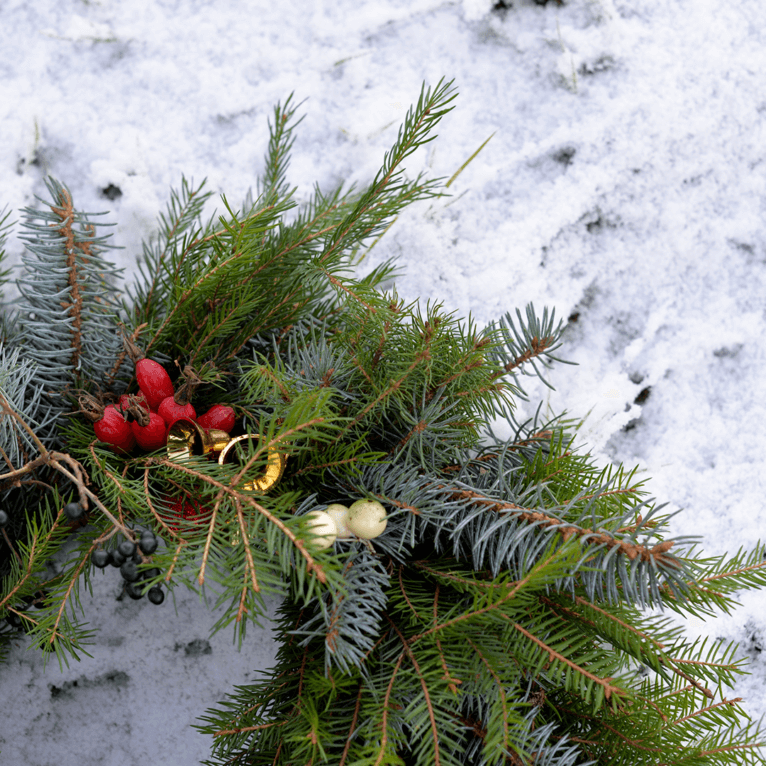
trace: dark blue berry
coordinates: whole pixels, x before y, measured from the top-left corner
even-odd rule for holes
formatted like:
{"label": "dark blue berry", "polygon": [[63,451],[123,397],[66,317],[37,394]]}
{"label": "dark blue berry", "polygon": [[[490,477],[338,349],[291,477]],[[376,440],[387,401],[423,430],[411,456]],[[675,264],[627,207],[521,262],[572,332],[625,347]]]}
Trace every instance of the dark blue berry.
{"label": "dark blue berry", "polygon": [[138,544],[142,552],[146,555],[150,555],[154,553],[158,546],[158,541],[156,537],[152,532],[147,530],[142,533],[140,540]]}
{"label": "dark blue berry", "polygon": [[136,544],[129,540],[125,540],[119,544],[118,549],[119,551],[126,559],[131,557],[135,552],[136,548]]}
{"label": "dark blue berry", "polygon": [[0,528],[3,528],[7,526],[10,520],[9,516],[6,511],[0,509]]}
{"label": "dark blue berry", "polygon": [[108,550],[101,548],[96,548],[91,555],[91,561],[94,566],[103,569],[109,565],[111,556]]}
{"label": "dark blue berry", "polygon": [[114,567],[119,568],[126,561],[126,557],[121,554],[118,549],[112,549],[110,552],[110,559],[109,563]]}
{"label": "dark blue berry", "polygon": [[131,583],[136,582],[139,578],[139,574],[137,568],[136,563],[131,560],[123,563],[120,567],[120,573],[126,581]]}
{"label": "dark blue berry", "polygon": [[125,589],[130,598],[137,600],[141,599],[143,597],[143,593],[140,586],[134,582],[126,582]]}
{"label": "dark blue berry", "polygon": [[77,502],[70,502],[63,509],[65,514],[70,520],[75,521],[79,519],[84,513],[84,508]]}
{"label": "dark blue berry", "polygon": [[6,620],[10,626],[19,629],[22,625],[22,620],[18,614],[9,611],[6,616]]}
{"label": "dark blue berry", "polygon": [[147,596],[150,602],[157,605],[162,604],[164,600],[164,592],[160,585],[156,585],[149,589]]}
{"label": "dark blue berry", "polygon": [[141,579],[146,579],[144,580],[152,579],[160,575],[161,571],[160,569],[155,567],[155,568],[146,569],[141,572]]}

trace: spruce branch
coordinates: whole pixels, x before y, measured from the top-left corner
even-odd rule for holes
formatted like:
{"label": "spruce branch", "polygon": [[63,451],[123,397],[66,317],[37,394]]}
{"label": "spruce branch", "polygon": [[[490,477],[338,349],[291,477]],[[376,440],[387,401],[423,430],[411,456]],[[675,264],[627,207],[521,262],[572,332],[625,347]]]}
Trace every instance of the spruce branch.
{"label": "spruce branch", "polygon": [[573,363],[553,355],[553,352],[561,346],[562,322],[555,324],[555,311],[549,312],[545,307],[542,317],[538,317],[532,304],[526,306],[526,322],[522,317],[520,310],[516,309],[517,323],[509,312],[497,322],[490,323],[489,329],[501,339],[504,349],[493,349],[492,355],[502,368],[502,374],[511,374],[519,395],[523,398],[528,398],[518,380],[519,375],[531,375],[525,368],[527,364],[532,367],[533,371],[545,385],[551,388],[538,364],[544,369],[549,368],[552,362],[569,364]]}
{"label": "spruce branch", "polygon": [[45,182],[52,199],[45,210],[25,209],[22,226],[28,232],[21,237],[26,246],[26,254],[22,256],[23,272],[17,283],[21,296],[18,306],[19,328],[19,343],[23,345],[25,357],[36,365],[36,383],[43,401],[55,419],[38,431],[44,440],[68,409],[66,397],[72,388],[105,383],[118,354],[119,340],[115,331],[118,310],[117,291],[114,283],[121,273],[100,254],[109,247],[106,236],[98,235],[97,229],[106,225],[93,223],[92,216],[75,210],[70,192],[53,178]]}
{"label": "spruce branch", "polygon": [[334,255],[351,240],[359,242],[385,229],[387,219],[395,216],[405,205],[434,195],[434,188],[440,181],[421,183],[422,175],[412,182],[403,181],[401,165],[403,161],[418,148],[436,138],[431,132],[440,119],[454,107],[447,107],[458,95],[451,82],[445,82],[442,78],[433,89],[423,86],[416,105],[410,108],[399,131],[396,143],[384,157],[381,169],[366,191],[334,232],[328,237],[320,261],[321,265],[330,262]]}

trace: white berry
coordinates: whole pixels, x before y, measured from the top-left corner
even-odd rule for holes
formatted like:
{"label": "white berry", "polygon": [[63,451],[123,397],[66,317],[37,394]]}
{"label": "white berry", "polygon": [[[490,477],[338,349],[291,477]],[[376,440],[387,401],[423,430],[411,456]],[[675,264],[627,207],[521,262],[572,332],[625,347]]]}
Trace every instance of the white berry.
{"label": "white berry", "polygon": [[314,536],[313,542],[318,548],[322,549],[330,547],[335,541],[337,534],[337,529],[335,523],[330,515],[326,512],[317,510],[309,513],[306,517],[309,523],[310,530]]}
{"label": "white berry", "polygon": [[334,503],[327,506],[326,512],[332,519],[336,526],[338,539],[346,539],[353,536],[347,525],[348,521],[349,507],[338,503]]}
{"label": "white berry", "polygon": [[374,500],[357,500],[349,507],[347,526],[350,531],[357,536],[364,539],[372,539],[378,537],[387,527],[386,510],[382,504]]}

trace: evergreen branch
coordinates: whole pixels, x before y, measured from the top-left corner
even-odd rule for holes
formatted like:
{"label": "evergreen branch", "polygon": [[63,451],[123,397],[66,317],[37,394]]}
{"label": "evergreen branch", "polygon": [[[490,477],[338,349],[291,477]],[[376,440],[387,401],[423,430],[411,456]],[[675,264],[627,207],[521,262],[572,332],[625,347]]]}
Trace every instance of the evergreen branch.
{"label": "evergreen branch", "polygon": [[315,561],[306,548],[304,542],[300,539],[277,517],[260,504],[256,502],[254,498],[243,494],[235,489],[197,471],[165,458],[147,458],[146,465],[154,464],[161,465],[194,477],[208,484],[229,496],[235,498],[248,505],[256,511],[282,532],[299,552],[301,556],[305,559],[308,571],[315,574],[317,578],[323,585],[326,581],[326,574],[322,567]]}
{"label": "evergreen branch", "polygon": [[466,636],[466,640],[473,649],[492,677],[494,681],[500,697],[502,709],[503,733],[503,749],[506,754],[510,749],[510,742],[508,724],[508,714],[505,691],[501,680],[486,658],[470,637]]}
{"label": "evergreen branch", "polygon": [[364,300],[358,293],[351,289],[341,280],[333,276],[330,272],[325,269],[319,268],[318,271],[325,276],[331,285],[355,300],[372,314],[376,314],[378,309]]}
{"label": "evergreen branch", "polygon": [[415,669],[423,694],[429,717],[431,732],[433,739],[433,756],[435,766],[441,766],[441,758],[439,744],[439,731],[436,722],[434,711],[434,706],[422,671],[408,640],[403,635],[394,622],[385,614],[387,620],[399,638],[410,661]]}
{"label": "evergreen branch", "polygon": [[[231,226],[227,226],[225,231],[230,235],[235,234],[235,245],[233,253],[222,260],[213,259],[209,265],[201,264],[200,272],[180,295],[175,299],[174,303],[169,309],[160,325],[146,345],[145,354],[163,337],[165,330],[191,299],[200,295],[221,273],[225,278],[225,271],[250,253],[245,250],[236,248],[237,240],[241,240],[242,231],[235,233]],[[262,217],[266,217],[259,227],[259,231],[265,231],[272,225],[275,218],[281,210],[275,205],[270,205],[260,209],[247,220],[248,230],[253,229],[255,224]],[[256,272],[250,275],[250,280],[256,276]]]}
{"label": "evergreen branch", "polygon": [[538,361],[544,369],[551,367],[551,362],[572,363],[554,356],[553,352],[560,347],[563,325],[561,321],[555,326],[555,310],[548,315],[548,308],[544,309],[542,317],[538,318],[531,303],[526,306],[526,323],[522,317],[521,312],[517,308],[518,329],[510,313],[506,314],[499,322],[490,324],[488,329],[501,340],[505,348],[494,347],[490,355],[503,370],[494,376],[512,374],[519,394],[526,399],[525,393],[518,382],[517,370],[526,375],[524,365],[529,364],[535,373],[548,388],[552,388],[538,367]]}
{"label": "evergreen branch", "polygon": [[[0,264],[6,256],[5,246],[8,234],[14,223],[8,220],[11,214],[11,210],[3,209],[0,213]],[[9,281],[10,269],[2,269],[0,272],[0,288]],[[5,316],[2,320],[5,321]]]}
{"label": "evergreen branch", "polygon": [[[72,320],[71,324],[73,337],[71,343],[72,350],[70,362],[74,369],[78,369],[80,356],[82,349],[82,322],[83,300],[80,290],[80,281],[76,256],[76,250],[80,250],[83,256],[91,256],[91,249],[88,242],[76,241],[72,225],[74,218],[74,212],[71,195],[67,190],[62,188],[58,196],[59,206],[52,205],[51,210],[60,218],[61,226],[55,230],[65,239],[63,244],[67,258],[66,262],[70,295],[69,302],[63,302],[62,307],[67,308]],[[94,228],[86,225],[85,230],[92,238],[95,233]]]}
{"label": "evergreen branch", "polygon": [[[198,221],[204,205],[212,193],[201,193],[205,180],[196,189],[182,176],[180,193],[171,189],[171,197],[166,214],[160,214],[161,233],[155,247],[145,244],[143,254],[144,264],[139,262],[139,273],[144,281],[144,286],[136,285],[133,303],[133,317],[136,325],[148,323],[156,310],[154,296],[159,287],[164,287],[169,281],[169,272],[166,265],[167,261],[172,259],[172,253],[179,245],[183,237]],[[178,261],[180,265],[188,251],[202,243],[200,239],[195,239],[184,248],[184,253]],[[149,274],[144,274],[144,265],[150,270]],[[167,276],[162,276],[165,271]]]}
{"label": "evergreen branch", "polygon": [[355,425],[362,421],[367,414],[376,406],[398,391],[402,385],[413,371],[425,361],[430,358],[430,354],[427,348],[417,354],[415,359],[405,371],[401,377],[394,381],[373,400],[360,411],[351,422],[346,425],[339,433],[334,440],[336,442],[348,431]]}
{"label": "evergreen branch", "polygon": [[[24,563],[19,554],[17,553],[18,562],[20,567],[26,566],[26,570],[20,577],[16,579],[16,583],[4,597],[0,597],[0,609],[7,606],[15,595],[17,594],[30,579],[32,574],[32,566],[35,559],[36,549],[38,542],[37,537],[33,534],[26,565]],[[51,529],[47,539],[52,538],[55,530]]]}
{"label": "evergreen branch", "polygon": [[261,591],[257,581],[255,564],[254,563],[252,552],[245,525],[241,501],[237,498],[235,502],[241,538],[244,546],[247,559],[247,570],[250,575],[252,590],[257,593]]}
{"label": "evergreen branch", "polygon": [[[742,548],[729,561],[723,556],[707,559],[703,562],[689,555],[683,558],[692,572],[709,573],[691,580],[685,581],[688,591],[687,601],[681,603],[668,586],[663,587],[662,592],[667,595],[665,603],[675,610],[683,609],[694,613],[694,608],[701,602],[711,601],[728,614],[730,605],[738,603],[726,595],[748,588],[764,587],[766,583],[766,564],[763,545],[759,542],[747,556]],[[718,590],[713,590],[705,585],[715,583]]]}
{"label": "evergreen branch", "polygon": [[289,163],[289,155],[294,142],[293,131],[302,120],[303,116],[296,122],[290,124],[294,114],[300,104],[294,107],[290,106],[294,94],[290,94],[283,105],[277,104],[274,110],[274,123],[268,123],[270,136],[268,152],[265,159],[266,171],[263,180],[264,191],[267,198],[278,198],[287,194],[285,181],[286,173]]}
{"label": "evergreen branch", "polygon": [[501,613],[502,617],[510,622],[516,630],[538,646],[547,654],[551,662],[556,661],[565,665],[573,670],[578,674],[588,679],[603,688],[605,699],[610,700],[613,693],[619,696],[627,696],[626,690],[610,683],[611,678],[605,678],[603,679],[577,664],[559,652],[555,651],[552,647],[517,623]]}
{"label": "evergreen branch", "polygon": [[[462,684],[461,680],[457,678],[453,678],[447,665],[438,635],[436,636],[436,644],[441,664],[444,671],[443,679],[448,682],[448,689],[456,696],[458,692],[456,684]],[[433,624],[438,625],[438,607],[439,585],[437,584],[434,595],[433,614]],[[401,566],[400,568],[400,586],[401,584]]]}
{"label": "evergreen branch", "polygon": [[434,139],[429,133],[444,114],[452,109],[446,107],[457,95],[450,82],[445,84],[441,79],[434,89],[423,87],[416,106],[410,108],[400,129],[396,143],[384,158],[381,169],[368,189],[326,243],[320,262],[327,262],[351,239],[359,241],[385,228],[385,218],[396,214],[405,204],[430,195],[430,184],[419,185],[420,178],[410,185],[400,182],[400,166],[404,159],[420,146]]}
{"label": "evergreen branch", "polygon": [[[202,586],[205,581],[205,572],[209,558],[218,511],[223,500],[223,494],[219,493],[214,504],[208,524],[208,529],[202,554],[197,582]],[[245,534],[241,529],[241,535]],[[246,535],[242,539],[247,540]],[[238,516],[240,510],[238,507]]]}
{"label": "evergreen branch", "polygon": [[51,629],[48,643],[52,646],[54,645],[56,638],[61,638],[63,634],[58,630],[64,616],[64,611],[75,588],[79,577],[89,560],[88,555],[80,559],[71,576],[67,585],[58,610]]}
{"label": "evergreen branch", "polygon": [[738,697],[731,700],[725,699],[718,702],[695,711],[688,715],[670,722],[670,725],[678,725],[706,714],[711,711],[726,705],[733,706],[737,703],[742,701],[742,697]]}
{"label": "evergreen branch", "polygon": [[106,378],[118,351],[119,342],[115,329],[117,318],[117,290],[112,284],[121,272],[103,258],[101,252],[107,246],[107,237],[96,235],[96,226],[88,215],[75,211],[70,192],[52,178],[45,182],[53,200],[43,212],[26,208],[23,227],[29,232],[22,237],[27,251],[22,257],[23,271],[17,283],[21,297],[18,310],[19,324],[18,340],[24,348],[25,357],[36,364],[36,383],[49,410],[45,427],[38,430],[45,441],[49,440],[52,427],[68,410],[64,395],[75,385],[96,385]]}
{"label": "evergreen branch", "polygon": [[383,701],[382,708],[382,733],[377,757],[374,766],[379,766],[385,756],[388,743],[388,714],[391,704],[390,699],[394,683],[402,662],[405,656],[405,651],[401,651],[392,671]]}
{"label": "evergreen branch", "polygon": [[345,766],[345,762],[351,742],[351,740],[356,730],[356,729],[362,697],[363,685],[360,681],[358,688],[358,693],[349,732],[346,738],[346,742],[340,759],[339,766]]}
{"label": "evergreen branch", "polygon": [[408,596],[403,581],[402,577],[403,567],[399,565],[398,572],[399,576],[398,577],[399,581],[400,591],[406,603],[415,616],[419,621],[423,619],[420,614],[414,606]]}
{"label": "evergreen branch", "polygon": [[[501,501],[485,496],[481,493],[466,489],[454,489],[449,494],[453,499],[466,500],[483,508],[503,514],[509,513],[522,520],[533,524],[537,527],[560,531],[565,543],[574,536],[626,555],[631,561],[638,558],[643,561],[653,561],[677,568],[681,567],[680,561],[674,557],[665,555],[673,546],[675,541],[663,541],[651,547],[616,538],[610,534],[565,523],[547,513],[523,507],[511,502]],[[448,489],[448,485],[437,485],[438,489]]]}
{"label": "evergreen branch", "polygon": [[504,604],[515,598],[517,594],[541,577],[547,576],[547,570],[560,567],[566,556],[571,558],[571,553],[562,547],[551,553],[532,568],[526,576],[513,585],[511,589],[497,600],[484,607],[465,612],[458,616],[445,621],[434,627],[408,638],[409,643],[413,644],[425,637],[467,620],[471,620],[481,615],[496,611]]}

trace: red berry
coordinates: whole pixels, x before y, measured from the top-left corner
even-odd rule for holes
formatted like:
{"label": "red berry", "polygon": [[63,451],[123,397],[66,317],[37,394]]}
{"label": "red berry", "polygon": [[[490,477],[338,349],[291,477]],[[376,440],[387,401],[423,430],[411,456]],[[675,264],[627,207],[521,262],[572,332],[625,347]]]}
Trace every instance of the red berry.
{"label": "red berry", "polygon": [[169,426],[179,419],[184,418],[196,420],[196,412],[192,404],[180,405],[175,402],[173,395],[171,395],[162,400],[157,410],[159,415],[164,419],[165,423]]}
{"label": "red berry", "polygon": [[94,431],[99,440],[115,447],[118,451],[129,452],[135,447],[135,440],[131,428],[115,405],[106,405],[102,418],[94,423]]}
{"label": "red berry", "polygon": [[[120,396],[119,403],[119,409],[126,412],[130,405],[129,396],[127,393]],[[139,401],[142,407],[148,412],[151,410],[143,392],[141,391],[134,395]]]}
{"label": "red berry", "polygon": [[[170,502],[169,507],[172,516],[179,520],[183,519],[189,522],[196,523],[205,523],[210,516],[210,510],[202,505],[199,501],[193,500],[185,495]],[[173,531],[177,531],[181,525],[170,523],[168,525]]]}
{"label": "red berry", "polygon": [[214,404],[206,413],[197,419],[197,423],[203,428],[207,430],[212,429],[219,429],[224,431],[229,434],[235,425],[235,413],[232,407],[222,404]]}
{"label": "red berry", "polygon": [[150,359],[141,359],[136,364],[136,376],[139,386],[145,397],[151,409],[156,410],[163,399],[173,395],[174,391],[172,383],[168,374],[162,365]]}
{"label": "red berry", "polygon": [[164,420],[158,413],[149,413],[150,420],[148,425],[141,427],[136,420],[131,423],[132,432],[139,446],[146,451],[153,451],[166,445],[167,441],[167,428]]}

